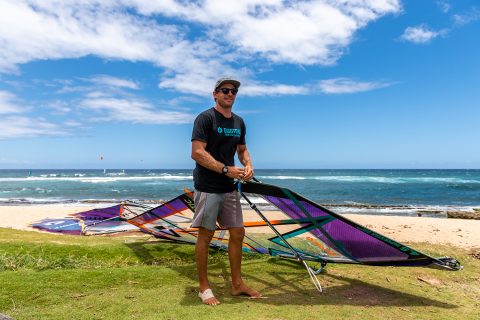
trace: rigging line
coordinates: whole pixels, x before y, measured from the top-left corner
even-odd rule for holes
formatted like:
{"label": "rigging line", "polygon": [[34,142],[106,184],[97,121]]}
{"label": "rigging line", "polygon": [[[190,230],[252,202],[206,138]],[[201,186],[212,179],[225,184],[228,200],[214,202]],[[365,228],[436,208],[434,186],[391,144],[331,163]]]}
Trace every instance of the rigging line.
{"label": "rigging line", "polygon": [[307,264],[303,259],[302,262],[306,269],[316,289],[321,293],[323,292],[322,287],[319,280],[318,281],[317,273],[314,271],[313,271],[311,267],[307,265]]}
{"label": "rigging line", "polygon": [[[102,220],[98,221],[95,221],[95,222],[91,224],[87,224],[85,220],[85,228],[89,228],[88,227],[96,225],[102,223],[106,221],[109,221],[114,219],[118,219],[121,217],[117,216],[116,216]],[[86,219],[82,219],[80,220],[84,220]]]}
{"label": "rigging line", "polygon": [[[249,204],[252,209],[255,210],[270,228],[274,231],[278,238],[280,238],[287,246],[281,245],[293,251],[295,256],[302,261],[305,261],[301,257],[299,252],[289,244],[285,238],[273,225],[261,212],[256,205],[251,202],[249,198],[243,193],[241,187],[242,181],[238,181],[237,184],[238,190],[245,199]],[[262,183],[261,181],[254,177],[251,179],[258,183]],[[310,218],[306,218],[309,220],[310,224],[314,218],[311,215]],[[326,264],[328,262],[320,257],[321,262]],[[299,223],[299,219],[292,219]],[[264,199],[266,198],[263,195],[260,196]],[[279,208],[281,212],[282,210]],[[279,244],[281,243],[276,243]]]}
{"label": "rigging line", "polygon": [[300,255],[297,252],[285,239],[282,235],[270,222],[257,207],[254,203],[252,203],[248,197],[241,191],[241,187],[240,182],[238,185],[239,191],[243,198],[247,201],[249,205],[265,222],[274,232],[287,246],[299,259],[301,259]]}
{"label": "rigging line", "polygon": [[[187,243],[191,244],[195,242],[192,241],[187,239],[183,239],[183,237],[180,237],[180,238],[172,236],[172,234],[164,232],[161,230],[153,230],[148,228],[143,224],[128,220],[126,221],[137,227],[158,238],[159,238],[176,242]],[[177,233],[174,229],[170,230],[174,233]],[[185,233],[190,234],[195,237],[194,235],[189,232],[185,232]],[[171,229],[167,229],[165,230],[169,230]]]}
{"label": "rigging line", "polygon": [[107,235],[117,233],[122,233],[127,231],[125,230],[108,231],[95,233],[88,234],[88,230],[87,229],[83,235],[84,236],[91,237],[101,235]]}
{"label": "rigging line", "polygon": [[138,206],[147,210],[146,212],[143,212],[138,215],[141,215],[147,212],[153,212],[151,211],[162,206],[164,206],[173,211],[165,216],[168,216],[178,214],[183,215],[181,211],[172,206],[171,203],[172,202],[181,198],[181,196],[178,196],[178,197],[163,203],[158,206],[155,207],[135,202],[131,202]]}
{"label": "rigging line", "polygon": [[[295,236],[305,232],[310,232],[316,226],[310,222],[309,221],[308,225],[302,226],[301,227],[282,234],[283,238],[285,239],[289,239]],[[303,257],[304,256],[310,256],[314,258],[319,259],[318,254],[316,255],[300,250],[297,249],[297,252],[301,253]],[[287,247],[285,245],[281,243],[278,239],[278,237],[274,237],[267,239],[283,247]],[[326,260],[320,258],[321,262]],[[322,249],[321,249],[323,253],[327,253]],[[300,233],[298,232],[301,231]]]}
{"label": "rigging line", "polygon": [[223,244],[221,242],[223,241],[227,230],[221,230],[218,237],[217,238],[214,242],[218,244],[215,244],[219,246]]}
{"label": "rigging line", "polygon": [[[86,226],[87,227],[91,225],[85,225],[85,223],[84,219],[78,218],[73,219],[69,218],[65,218],[69,220],[73,220],[77,221],[66,225],[64,225],[58,226],[51,229],[52,230],[62,230],[62,229],[67,227],[76,225],[80,225],[81,229],[82,229],[81,232],[83,232],[83,230]],[[103,220],[95,222],[97,223],[91,224],[92,225],[97,224],[102,222],[105,221],[112,219],[113,218],[111,218]],[[117,217],[112,217],[115,218],[119,218]]]}
{"label": "rigging line", "polygon": [[[281,234],[274,228],[272,223],[261,214],[258,208],[253,204],[256,208],[254,210],[258,213],[277,235],[282,241],[288,245],[288,247],[283,245],[281,246],[289,248],[299,255],[301,254],[289,244],[283,234]],[[293,220],[301,224],[304,219],[308,219],[308,224],[318,226],[316,219],[311,216],[308,212],[305,212],[308,217],[303,219],[298,219],[293,218]],[[239,190],[243,197],[247,200],[252,208],[252,203],[246,197],[241,190],[241,180],[238,184]],[[265,199],[271,203],[281,211],[284,211],[270,201],[262,194],[261,197]],[[251,179],[260,184],[263,183],[254,177]],[[319,258],[320,262],[325,263],[326,265],[327,261],[325,259]],[[293,231],[298,231],[307,227],[303,227]],[[302,254],[306,254],[311,256],[311,254],[301,252]],[[279,188],[280,189],[285,193],[283,189]],[[291,201],[295,201],[296,199]],[[305,208],[302,209],[306,210]]]}
{"label": "rigging line", "polygon": [[[196,236],[191,232],[190,232],[183,228],[175,224],[167,219],[160,217],[159,215],[152,211],[154,209],[151,209],[140,214],[133,218],[131,219],[134,219],[141,216],[142,215],[147,213],[151,214],[161,220],[169,224],[175,228],[180,230],[196,238],[198,236]],[[163,205],[165,205],[164,203]],[[128,220],[127,221],[128,223]]]}
{"label": "rigging line", "polygon": [[270,222],[261,212],[254,203],[252,203],[248,197],[242,192],[241,187],[241,183],[237,183],[238,190],[243,198],[247,201],[250,206],[268,225],[274,232],[288,247],[293,253],[300,262],[305,266],[310,277],[316,289],[320,292],[322,292],[322,289],[318,279],[312,270],[301,256],[294,248]]}
{"label": "rigging line", "polygon": [[[251,238],[251,237],[245,234],[245,238],[246,238],[264,249],[268,251],[268,247],[267,249],[266,247],[255,240]],[[258,249],[252,246],[252,247],[255,251],[260,252]]]}
{"label": "rigging line", "polygon": [[[122,202],[121,206],[122,210],[120,216],[120,218],[126,220],[130,220],[124,215],[123,214],[123,210],[125,210],[129,213],[135,216],[129,219],[131,219],[135,218],[151,210],[155,209],[155,207],[150,206],[133,201],[129,200],[130,201],[126,201]],[[146,210],[140,213],[135,212],[134,210],[129,207],[138,207],[138,208]]]}
{"label": "rigging line", "polygon": [[[136,201],[132,200],[127,200],[122,202],[122,204],[128,205],[131,206],[135,206],[146,209],[153,209],[156,207],[146,204]],[[159,204],[162,205],[163,205],[163,203]]]}

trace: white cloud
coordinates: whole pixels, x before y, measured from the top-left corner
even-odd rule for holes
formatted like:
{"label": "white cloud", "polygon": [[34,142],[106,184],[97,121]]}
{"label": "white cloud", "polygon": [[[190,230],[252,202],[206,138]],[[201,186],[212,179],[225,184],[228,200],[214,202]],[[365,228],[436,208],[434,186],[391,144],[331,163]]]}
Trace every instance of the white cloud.
{"label": "white cloud", "polygon": [[443,13],[448,13],[450,11],[451,7],[451,5],[449,1],[443,0],[437,0],[436,3],[437,5]]}
{"label": "white cloud", "polygon": [[126,89],[131,89],[138,90],[139,88],[139,84],[134,81],[120,78],[114,77],[107,75],[99,75],[90,78],[90,81],[95,84],[99,85],[103,85],[109,87],[116,87]]}
{"label": "white cloud", "polygon": [[73,120],[68,120],[64,122],[63,121],[63,125],[67,127],[75,128],[79,128],[84,126],[85,125],[77,121]]}
{"label": "white cloud", "polygon": [[[50,122],[42,118],[32,118],[25,116],[18,116],[12,114],[21,113],[25,113],[31,109],[30,107],[20,106],[17,97],[12,93],[5,91],[0,91],[0,139],[23,138],[41,136],[49,136],[68,135],[67,131],[63,129],[58,125]],[[57,102],[53,102],[49,107],[59,112],[62,105]],[[63,109],[61,113],[65,112]]]}
{"label": "white cloud", "polygon": [[476,21],[480,19],[480,10],[476,8],[472,8],[470,12],[462,14],[457,14],[453,15],[453,19],[455,24],[458,26],[462,26]]}
{"label": "white cloud", "polygon": [[415,43],[429,43],[433,39],[439,36],[442,36],[446,34],[446,30],[436,31],[430,30],[428,26],[424,24],[414,27],[407,27],[401,37],[401,39]]}
{"label": "white cloud", "polygon": [[396,0],[350,1],[334,1],[328,0],[306,1],[257,0],[233,1],[226,3],[221,0],[207,0],[196,4],[189,3],[183,4],[172,0],[162,4],[145,1],[135,1],[139,11],[148,14],[154,13],[180,17],[187,20],[201,23],[208,27],[213,37],[226,40],[236,48],[249,54],[259,54],[272,61],[282,63],[309,64],[332,64],[340,57],[342,49],[352,41],[355,32],[369,23],[387,14],[398,13],[401,9],[400,2]]}
{"label": "white cloud", "polygon": [[369,91],[384,88],[392,85],[394,83],[388,82],[366,82],[358,81],[347,78],[336,78],[330,79],[320,80],[312,84],[301,86],[284,85],[268,83],[267,82],[263,83],[258,82],[250,83],[240,88],[240,92],[239,94],[247,96],[264,96],[287,95],[300,95],[317,94],[321,93],[326,94],[346,94]]}
{"label": "white cloud", "polygon": [[61,94],[69,94],[74,93],[89,92],[100,89],[104,91],[113,92],[119,92],[126,89],[139,90],[140,86],[137,82],[132,80],[115,77],[108,75],[98,75],[88,78],[82,78],[66,80],[58,80],[52,81],[48,83],[43,84],[55,87],[61,85],[61,88],[56,91],[56,93]]}
{"label": "white cloud", "polygon": [[72,107],[70,106],[68,102],[61,100],[54,100],[56,101],[52,101],[45,104],[45,107],[51,109],[55,114],[59,114],[61,115],[66,114],[72,111]]}
{"label": "white cloud", "polygon": [[24,117],[16,116],[9,116],[0,118],[0,128],[3,128],[0,131],[0,139],[24,138],[28,137],[45,136],[50,136],[67,135],[67,132],[61,128],[57,125],[40,118],[36,119]]}
{"label": "white cloud", "polygon": [[250,96],[265,96],[288,95],[304,95],[310,93],[310,88],[303,86],[296,86],[279,84],[263,83],[254,82],[246,85],[240,88],[241,95]]}
{"label": "white cloud", "polygon": [[[313,65],[330,65],[336,63],[354,39],[356,31],[387,14],[395,14],[401,11],[400,0],[354,0],[350,1],[318,0],[307,1],[257,0],[230,1],[216,0],[195,1],[105,0],[67,1],[53,0],[20,0],[16,1],[0,1],[0,42],[2,46],[0,53],[0,72],[16,72],[18,65],[37,60],[75,58],[94,55],[107,59],[150,62],[161,68],[163,72],[159,84],[159,88],[176,90],[181,92],[210,94],[212,84],[219,75],[234,74],[242,80],[253,82],[256,70],[243,69],[244,63],[259,58],[269,63]],[[109,84],[136,90],[136,83],[116,81],[112,78]],[[279,83],[277,92],[288,92],[292,89]],[[189,24],[195,24],[195,32],[190,32]],[[165,16],[174,18],[165,25]]]}
{"label": "white cloud", "polygon": [[23,111],[23,108],[18,105],[17,98],[15,95],[7,91],[4,91],[0,90],[0,114],[19,113]]}
{"label": "white cloud", "polygon": [[121,59],[132,61],[155,61],[156,54],[174,45],[178,39],[177,28],[173,26],[162,26],[147,18],[141,19],[129,14],[113,2],[103,1],[1,1],[0,6],[0,40],[4,49],[0,53],[0,69],[7,70],[13,70],[16,65],[36,60],[49,59],[75,58],[93,54],[104,58]]}
{"label": "white cloud", "polygon": [[150,124],[185,123],[189,123],[193,121],[194,116],[185,112],[156,110],[153,107],[150,103],[136,99],[124,99],[108,97],[91,97],[81,101],[80,105],[84,108],[97,112],[99,115],[94,119],[98,121],[121,121],[137,123]]}
{"label": "white cloud", "polygon": [[393,84],[386,82],[361,82],[346,78],[338,78],[334,79],[331,79],[319,81],[318,86],[323,93],[330,94],[342,94],[362,92],[369,91],[390,86]]}

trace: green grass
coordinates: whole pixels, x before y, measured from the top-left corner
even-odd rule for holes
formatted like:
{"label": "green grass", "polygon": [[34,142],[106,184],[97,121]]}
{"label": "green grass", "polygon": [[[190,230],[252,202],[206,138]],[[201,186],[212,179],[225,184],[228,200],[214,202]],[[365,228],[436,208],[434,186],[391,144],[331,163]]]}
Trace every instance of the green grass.
{"label": "green grass", "polygon": [[0,229],[0,312],[16,319],[265,319],[424,319],[478,319],[480,312],[480,260],[468,255],[468,252],[452,247],[414,244],[413,247],[436,256],[449,255],[461,260],[466,269],[457,273],[427,268],[366,267],[350,265],[329,265],[319,278],[325,289],[323,295],[316,292],[303,267],[294,262],[252,254],[244,256],[243,272],[248,283],[269,298],[259,300],[231,297],[229,293],[229,272],[227,255],[221,251],[211,251],[209,272],[214,292],[222,302],[220,306],[210,307],[200,304],[197,293],[193,246],[157,241],[147,237],[85,237],[65,236]]}

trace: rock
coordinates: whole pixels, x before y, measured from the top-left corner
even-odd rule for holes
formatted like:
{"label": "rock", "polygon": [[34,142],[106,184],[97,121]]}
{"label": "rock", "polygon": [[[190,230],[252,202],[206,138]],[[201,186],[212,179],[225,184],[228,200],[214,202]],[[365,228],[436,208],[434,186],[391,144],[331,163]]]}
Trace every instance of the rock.
{"label": "rock", "polygon": [[14,319],[4,314],[1,314],[0,312],[0,320],[12,320]]}
{"label": "rock", "polygon": [[448,218],[465,219],[471,219],[480,220],[480,212],[476,211],[475,212],[455,211],[447,211],[447,216]]}
{"label": "rock", "polygon": [[416,212],[420,213],[431,214],[440,214],[444,212],[441,210],[419,210]]}

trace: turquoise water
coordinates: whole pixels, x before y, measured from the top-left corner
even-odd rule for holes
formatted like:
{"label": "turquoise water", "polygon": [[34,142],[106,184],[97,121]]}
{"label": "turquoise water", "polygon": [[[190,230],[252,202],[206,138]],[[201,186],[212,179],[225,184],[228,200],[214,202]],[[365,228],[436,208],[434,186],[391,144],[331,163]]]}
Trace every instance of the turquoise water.
{"label": "turquoise water", "polygon": [[[364,211],[373,205],[378,210],[394,211],[395,207],[413,207],[428,210],[445,210],[445,207],[480,207],[480,170],[290,170],[256,170],[256,177],[263,182],[287,187],[318,203],[336,206],[341,210],[353,211],[358,210]],[[99,170],[73,170],[0,170],[0,203],[7,204],[30,203],[73,203],[89,201],[98,202],[117,202],[121,200],[167,200],[183,192],[183,187],[192,188],[192,170]]]}

